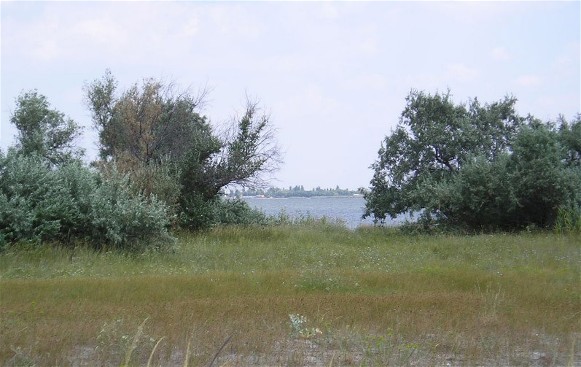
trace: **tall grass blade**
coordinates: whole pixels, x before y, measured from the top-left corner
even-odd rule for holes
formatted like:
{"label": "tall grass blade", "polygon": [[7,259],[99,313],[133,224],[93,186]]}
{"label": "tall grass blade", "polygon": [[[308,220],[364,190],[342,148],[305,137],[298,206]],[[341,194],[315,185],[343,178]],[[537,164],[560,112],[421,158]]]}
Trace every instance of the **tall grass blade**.
{"label": "tall grass blade", "polygon": [[165,336],[159,339],[152,350],[149,357],[146,367],[151,367],[151,363],[153,358],[153,356],[158,346],[165,337]]}
{"label": "tall grass blade", "polygon": [[567,366],[574,367],[575,365],[575,352],[576,340],[576,336],[574,333],[572,337],[571,351],[569,356],[569,360]]}
{"label": "tall grass blade", "polygon": [[332,356],[328,367],[332,367],[333,365],[334,360],[335,356],[335,352],[334,351]]}
{"label": "tall grass blade", "polygon": [[222,345],[219,349],[214,356],[212,360],[209,364],[208,367],[211,367],[217,358],[218,356],[224,348],[229,342],[231,340],[232,336],[229,336],[224,342]]}
{"label": "tall grass blade", "polygon": [[125,357],[125,361],[123,365],[125,367],[129,366],[130,359],[133,352],[136,347],[138,342],[140,338],[143,333],[143,328],[146,322],[149,318],[148,316],[143,322],[142,322],[133,338],[132,342],[129,348],[126,353]]}
{"label": "tall grass blade", "polygon": [[182,367],[188,367],[188,362],[190,357],[190,353],[191,341],[188,341],[187,350],[186,348],[186,353],[184,361],[184,366]]}

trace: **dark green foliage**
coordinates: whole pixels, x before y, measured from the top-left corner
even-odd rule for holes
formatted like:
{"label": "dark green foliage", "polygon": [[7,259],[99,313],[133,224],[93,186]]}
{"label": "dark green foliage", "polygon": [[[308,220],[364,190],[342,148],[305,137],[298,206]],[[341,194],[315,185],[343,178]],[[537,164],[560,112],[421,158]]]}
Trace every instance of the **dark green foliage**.
{"label": "dark green foliage", "polygon": [[178,179],[182,187],[180,197],[182,204],[182,209],[188,201],[198,200],[192,196],[198,196],[206,200],[213,200],[218,193],[221,187],[216,181],[218,172],[214,160],[214,156],[218,154],[223,146],[216,137],[206,138],[198,135],[190,150],[179,163],[181,170],[180,175]]}
{"label": "dark green foliage", "polygon": [[511,181],[518,203],[518,211],[515,215],[516,225],[520,226],[532,224],[542,227],[546,227],[554,225],[559,207],[581,204],[581,170],[577,167],[564,164],[563,147],[556,131],[550,125],[532,124],[528,127],[523,127],[518,135],[513,147],[513,153],[511,157]]}
{"label": "dark green foliage", "polygon": [[80,135],[80,127],[72,120],[59,111],[51,109],[47,98],[34,90],[22,94],[16,99],[17,104],[16,109],[11,117],[11,122],[19,130],[17,148],[25,155],[35,154],[45,159],[53,165],[57,165],[81,157],[82,150],[75,148],[73,144],[74,139]]}
{"label": "dark green foliage", "polygon": [[560,116],[558,121],[559,125],[559,133],[560,141],[562,145],[563,152],[565,158],[564,162],[567,167],[572,167],[581,168],[581,114],[577,114],[570,124],[564,117]]}
{"label": "dark green foliage", "polygon": [[256,104],[248,103],[244,115],[234,121],[230,130],[221,136],[215,134],[206,117],[199,114],[198,107],[203,101],[205,91],[194,97],[188,92],[175,93],[173,86],[151,79],[145,79],[141,85],[135,84],[119,96],[115,95],[117,83],[108,71],[101,80],[97,80],[86,87],[87,101],[93,115],[93,121],[99,132],[100,153],[101,159],[99,166],[106,171],[108,163],[115,162],[120,170],[129,174],[131,179],[145,196],[154,194],[178,213],[179,223],[193,229],[204,228],[216,223],[216,210],[223,188],[231,184],[246,186],[260,183],[260,175],[275,168],[278,161],[278,149],[274,143],[274,137],[268,116],[260,114]]}
{"label": "dark green foliage", "polygon": [[420,212],[420,226],[427,228],[441,227],[468,230],[518,229],[532,225],[545,228],[554,225],[560,207],[567,207],[581,204],[581,174],[576,137],[578,121],[571,125],[561,124],[559,131],[551,124],[544,124],[530,117],[521,119],[514,111],[515,99],[510,98],[482,107],[477,100],[471,101],[468,107],[452,104],[449,94],[432,96],[413,91],[407,99],[408,104],[395,131],[385,139],[379,152],[379,159],[371,166],[375,171],[371,184],[371,190],[366,192],[366,216],[372,216],[378,221],[406,212]]}
{"label": "dark green foliage", "polygon": [[500,155],[495,161],[490,162],[481,156],[474,158],[471,162],[466,164],[458,174],[446,181],[435,183],[431,195],[427,197],[427,206],[439,221],[455,227],[465,227],[475,229],[487,229],[509,227],[511,218],[516,208],[516,203],[512,187],[508,184],[510,180],[508,169],[508,155]]}
{"label": "dark green foliage", "polygon": [[179,215],[179,222],[182,227],[193,229],[202,229],[209,228],[216,224],[215,206],[216,207],[215,202],[219,200],[219,198],[208,199],[204,198],[201,194],[193,192],[190,195],[184,196],[180,199],[181,205],[181,209]]}
{"label": "dark green foliage", "polygon": [[208,228],[220,225],[263,225],[268,224],[268,217],[259,211],[251,208],[244,200],[238,199],[227,199],[220,197],[216,197],[210,201],[199,196],[191,195],[188,202],[183,207],[180,217],[180,224],[184,227],[195,229],[201,229]]}
{"label": "dark green foliage", "polygon": [[223,199],[219,201],[217,213],[218,215],[218,223],[225,225],[264,225],[268,224],[268,219],[266,215],[258,210],[251,208],[244,200],[238,199]]}
{"label": "dark green foliage", "polygon": [[413,211],[421,211],[429,207],[429,202],[433,202],[432,189],[435,183],[440,183],[449,179],[459,172],[473,157],[481,155],[490,160],[498,156],[508,148],[516,130],[523,120],[514,113],[515,98],[511,98],[489,105],[481,106],[477,100],[472,100],[469,107],[453,104],[449,93],[445,94],[428,95],[413,90],[406,99],[407,105],[395,130],[383,142],[379,151],[379,158],[372,166],[375,172],[371,182],[372,190],[364,194],[367,202],[366,214],[381,222],[388,216],[395,218],[398,214]]}
{"label": "dark green foliage", "polygon": [[181,161],[181,167],[180,184],[182,185],[181,200],[184,213],[190,211],[191,204],[200,200],[212,201],[216,199],[224,187],[231,184],[247,185],[252,184],[259,174],[270,169],[270,165],[276,158],[276,147],[270,146],[272,137],[268,123],[268,119],[264,116],[256,118],[256,106],[249,105],[245,114],[232,128],[234,133],[221,138],[208,134],[196,135],[190,150]]}

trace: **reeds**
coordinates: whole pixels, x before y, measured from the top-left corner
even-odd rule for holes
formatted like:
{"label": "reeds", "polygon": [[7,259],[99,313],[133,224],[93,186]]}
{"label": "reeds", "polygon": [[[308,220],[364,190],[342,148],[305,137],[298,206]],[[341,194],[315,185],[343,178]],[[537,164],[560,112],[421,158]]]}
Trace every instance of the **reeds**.
{"label": "reeds", "polygon": [[581,207],[563,207],[558,210],[557,218],[555,224],[555,231],[560,234],[568,233],[577,234],[581,234]]}

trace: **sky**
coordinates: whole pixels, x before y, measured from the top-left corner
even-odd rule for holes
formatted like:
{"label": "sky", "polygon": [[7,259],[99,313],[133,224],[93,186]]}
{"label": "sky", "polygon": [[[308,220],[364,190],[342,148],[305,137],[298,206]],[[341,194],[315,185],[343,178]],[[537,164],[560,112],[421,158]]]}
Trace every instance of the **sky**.
{"label": "sky", "polygon": [[4,150],[15,143],[16,130],[10,123],[17,95],[33,88],[48,98],[52,107],[66,114],[83,127],[83,134],[77,143],[87,150],[87,161],[96,158],[96,134],[92,127],[90,111],[84,101],[83,87],[110,70],[123,90],[145,78],[154,78],[173,83],[180,89],[195,93],[205,88],[210,91],[202,112],[218,130],[243,112],[248,97],[257,101],[274,126],[284,162],[270,180],[272,186],[336,187],[355,189],[368,186],[373,173],[369,167],[375,161],[383,138],[394,129],[405,106],[405,99],[412,89],[433,93],[450,91],[456,104],[475,98],[484,103],[492,103],[508,96],[516,96],[518,113],[531,114],[545,121],[554,120],[561,114],[570,119],[581,111],[580,42],[580,2],[474,2],[195,2],[191,1],[71,2],[29,2],[1,1],[0,5],[1,33],[1,91],[0,149]]}

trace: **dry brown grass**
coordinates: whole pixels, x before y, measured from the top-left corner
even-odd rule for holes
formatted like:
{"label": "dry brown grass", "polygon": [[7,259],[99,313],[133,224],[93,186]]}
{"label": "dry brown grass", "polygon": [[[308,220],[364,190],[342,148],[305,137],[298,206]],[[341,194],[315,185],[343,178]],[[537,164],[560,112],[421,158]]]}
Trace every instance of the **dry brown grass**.
{"label": "dry brown grass", "polygon": [[[474,261],[426,260],[406,270],[361,270],[348,266],[331,266],[340,248],[327,242],[329,255],[321,260],[329,263],[326,269],[309,270],[291,263],[279,270],[219,270],[167,275],[152,271],[142,275],[40,278],[6,277],[0,280],[0,365],[88,365],[118,366],[123,364],[130,350],[130,365],[146,365],[151,357],[151,366],[208,366],[224,342],[230,338],[212,366],[279,365],[283,366],[404,365],[575,365],[581,363],[581,315],[578,242],[567,240],[553,248],[537,245],[529,267],[521,266],[512,270],[504,265],[488,270]],[[289,321],[289,313],[307,316],[307,327],[320,329],[322,333],[306,338],[293,334]],[[424,250],[436,257],[432,244],[426,237]],[[527,249],[540,239],[521,237]],[[375,246],[391,247],[393,253],[402,250],[386,241]],[[471,246],[478,245],[478,238],[465,238]],[[562,261],[563,256],[578,256],[570,261]],[[445,243],[435,238],[436,245],[445,247]],[[277,250],[274,241],[269,251]],[[511,245],[517,253],[520,245]],[[137,333],[135,349],[131,347]],[[421,249],[415,248],[420,259]],[[511,241],[520,241],[517,235]]]}

